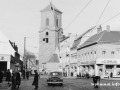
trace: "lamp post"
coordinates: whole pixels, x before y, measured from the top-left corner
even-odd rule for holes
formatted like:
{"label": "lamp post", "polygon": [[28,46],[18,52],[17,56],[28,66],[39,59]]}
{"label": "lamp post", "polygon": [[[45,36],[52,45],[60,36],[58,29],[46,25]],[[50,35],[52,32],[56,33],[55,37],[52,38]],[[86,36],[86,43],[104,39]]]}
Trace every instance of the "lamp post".
{"label": "lamp post", "polygon": [[24,80],[26,76],[26,72],[27,66],[26,68],[27,65],[26,60],[27,62],[26,57],[26,37],[24,37],[24,73],[23,78]]}

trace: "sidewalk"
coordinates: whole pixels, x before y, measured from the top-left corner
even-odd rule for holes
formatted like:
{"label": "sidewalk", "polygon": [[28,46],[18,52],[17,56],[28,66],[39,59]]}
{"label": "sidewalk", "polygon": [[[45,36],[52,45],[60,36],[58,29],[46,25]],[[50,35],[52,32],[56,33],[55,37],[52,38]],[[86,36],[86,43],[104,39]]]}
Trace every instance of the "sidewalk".
{"label": "sidewalk", "polygon": [[10,88],[6,81],[2,81],[4,82],[0,83],[0,90],[10,90]]}
{"label": "sidewalk", "polygon": [[120,80],[120,78],[108,78],[110,79],[106,78],[102,78],[100,79],[109,80]]}

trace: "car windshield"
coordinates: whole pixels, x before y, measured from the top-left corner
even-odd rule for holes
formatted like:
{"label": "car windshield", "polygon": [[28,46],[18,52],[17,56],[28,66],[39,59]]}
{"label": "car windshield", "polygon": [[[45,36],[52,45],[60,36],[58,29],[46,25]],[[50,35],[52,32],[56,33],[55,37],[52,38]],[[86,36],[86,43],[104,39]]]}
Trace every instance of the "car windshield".
{"label": "car windshield", "polygon": [[51,71],[50,76],[62,76],[62,73],[60,72],[52,72]]}

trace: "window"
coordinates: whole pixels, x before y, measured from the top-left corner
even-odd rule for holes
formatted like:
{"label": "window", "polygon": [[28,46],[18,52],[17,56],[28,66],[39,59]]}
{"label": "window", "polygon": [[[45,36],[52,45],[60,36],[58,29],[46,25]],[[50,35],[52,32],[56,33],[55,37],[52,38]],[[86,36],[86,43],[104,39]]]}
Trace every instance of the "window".
{"label": "window", "polygon": [[105,58],[106,51],[102,51],[103,58],[104,56]]}
{"label": "window", "polygon": [[90,59],[89,52],[88,54],[88,59]]}
{"label": "window", "polygon": [[46,32],[46,35],[48,35],[48,32]]}
{"label": "window", "polygon": [[48,38],[46,38],[46,43],[48,43]]}
{"label": "window", "polygon": [[111,53],[113,56],[115,52],[113,51],[111,51]]}
{"label": "window", "polygon": [[93,56],[92,52],[91,51],[91,60]]}
{"label": "window", "polygon": [[94,53],[94,57],[95,59],[97,55],[96,54],[96,50]]}
{"label": "window", "polygon": [[47,17],[46,21],[46,25],[49,25],[49,19]]}
{"label": "window", "polygon": [[56,26],[58,26],[58,19],[56,19]]}
{"label": "window", "polygon": [[102,54],[106,54],[106,51],[102,51]]}
{"label": "window", "polygon": [[96,55],[96,50],[95,53]]}
{"label": "window", "polygon": [[45,41],[45,38],[43,38],[43,41]]}

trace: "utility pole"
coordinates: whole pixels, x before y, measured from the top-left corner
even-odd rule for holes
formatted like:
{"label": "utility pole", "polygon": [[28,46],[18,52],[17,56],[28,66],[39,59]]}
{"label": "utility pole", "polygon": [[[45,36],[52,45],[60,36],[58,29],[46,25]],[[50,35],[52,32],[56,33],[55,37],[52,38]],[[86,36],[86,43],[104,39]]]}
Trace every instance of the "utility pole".
{"label": "utility pole", "polygon": [[24,76],[25,74],[24,78],[24,80],[26,76],[27,66],[26,53],[26,37],[24,37],[24,71],[25,69]]}

